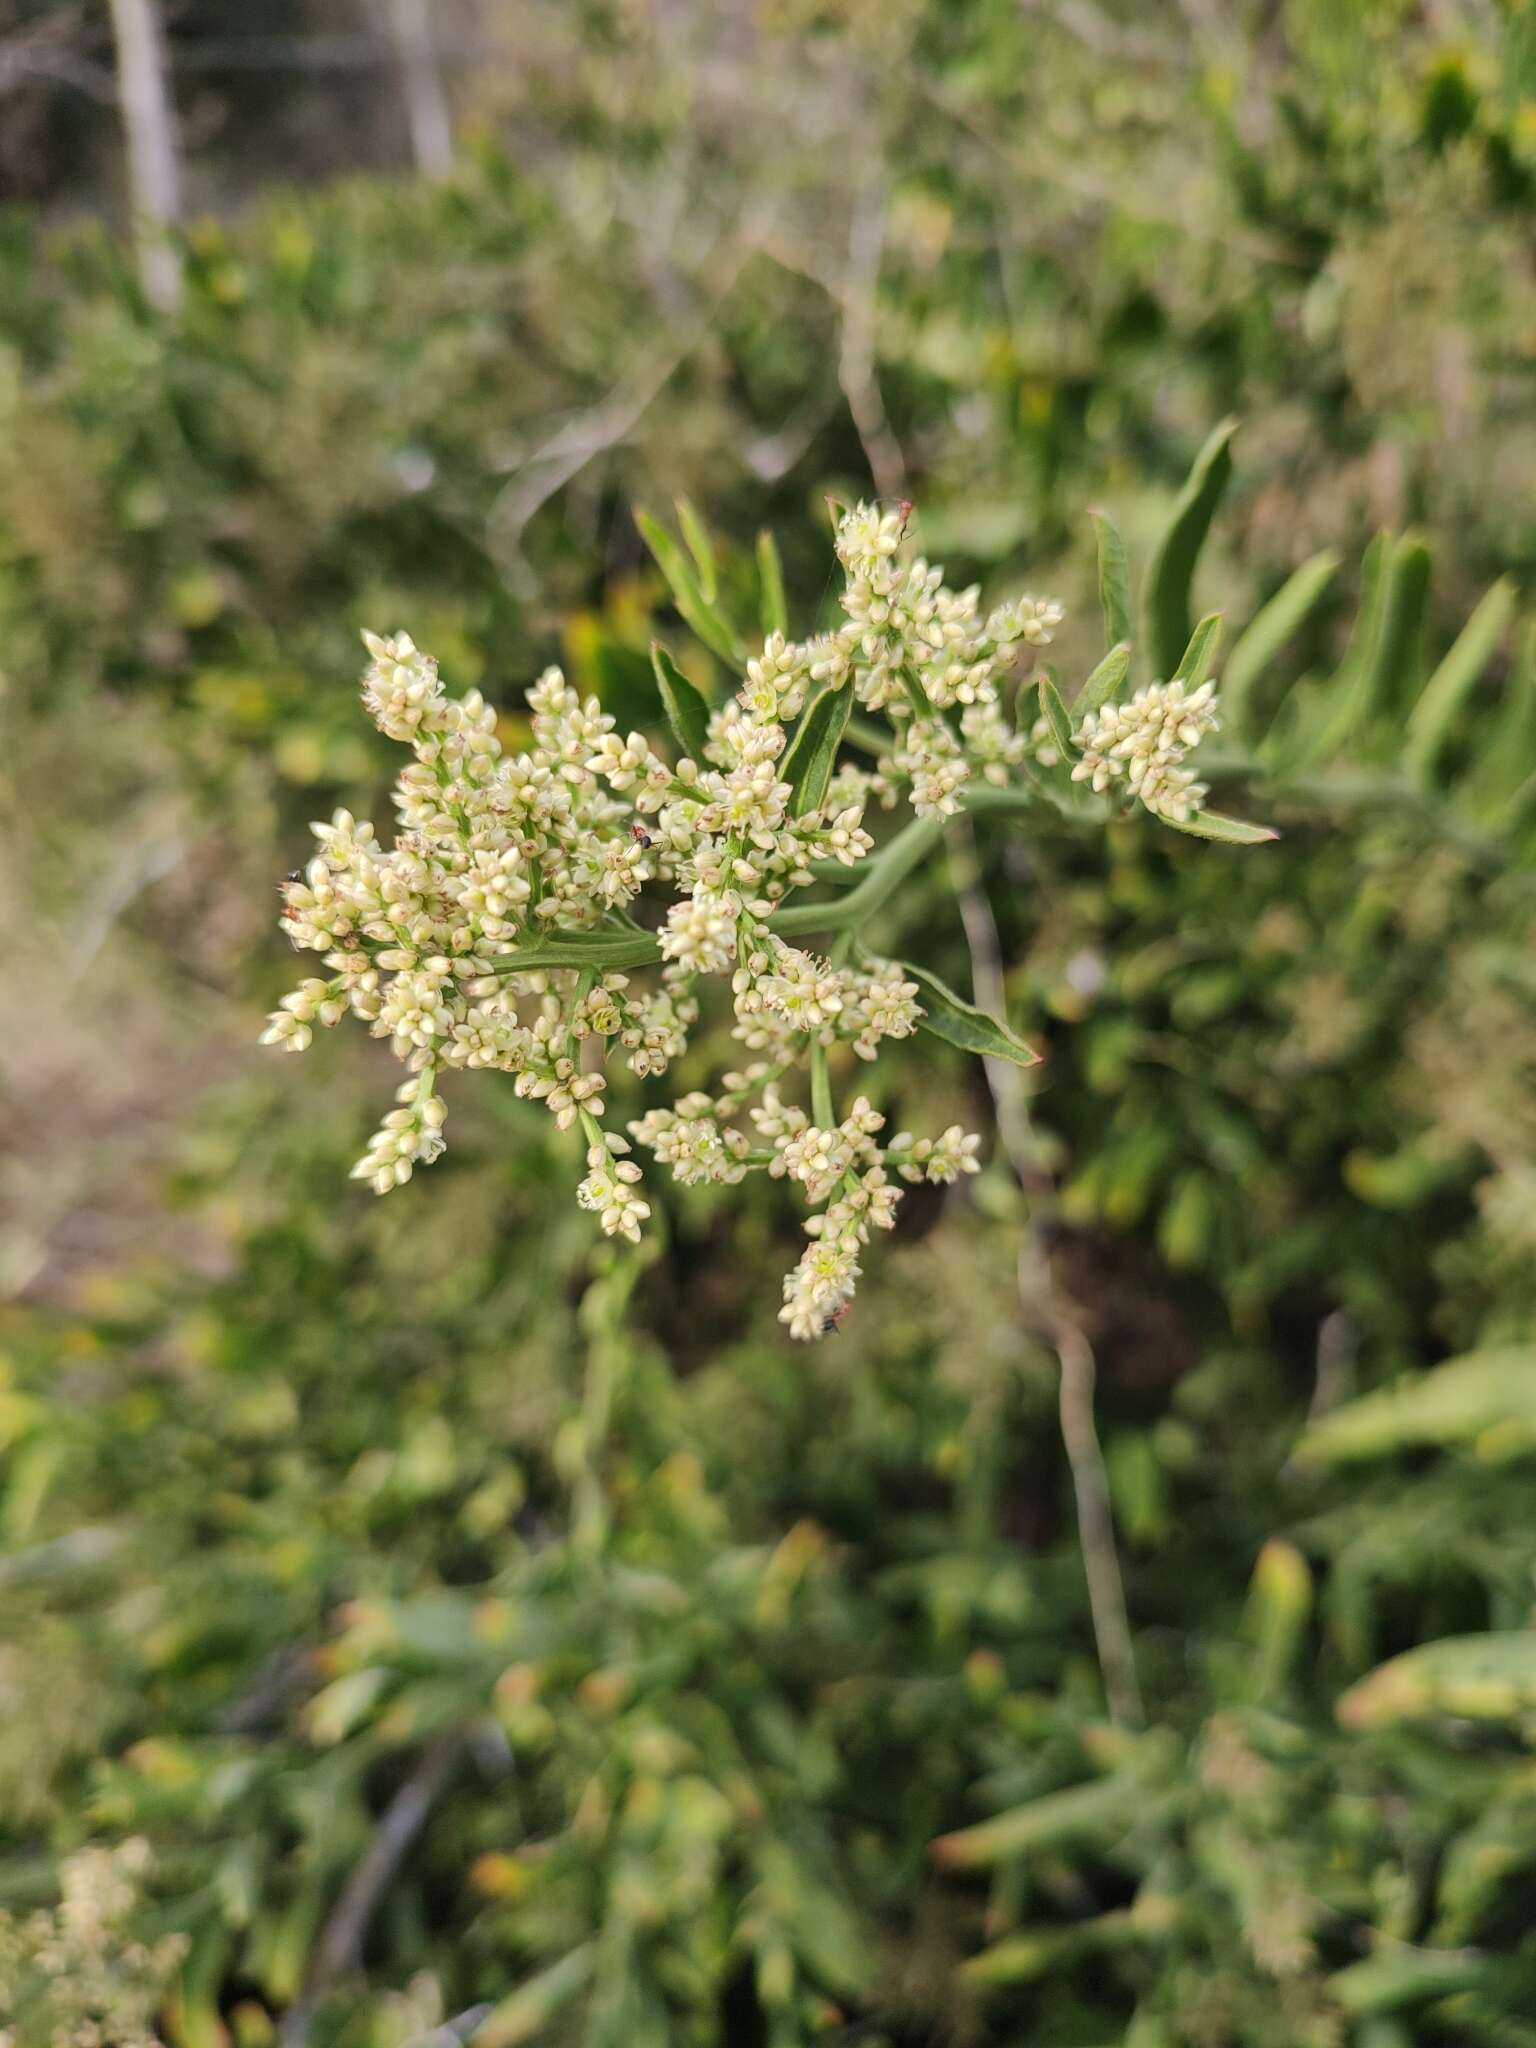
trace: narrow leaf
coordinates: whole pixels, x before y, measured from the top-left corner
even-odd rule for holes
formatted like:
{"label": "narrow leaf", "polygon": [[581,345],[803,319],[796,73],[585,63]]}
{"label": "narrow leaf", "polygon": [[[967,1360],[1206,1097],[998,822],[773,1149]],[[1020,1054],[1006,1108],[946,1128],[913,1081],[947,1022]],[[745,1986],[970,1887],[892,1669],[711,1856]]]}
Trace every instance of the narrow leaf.
{"label": "narrow leaf", "polygon": [[1406,535],[1395,551],[1386,576],[1381,629],[1364,674],[1358,723],[1364,725],[1372,717],[1408,700],[1411,694],[1410,680],[1419,658],[1419,643],[1427,597],[1431,564],[1430,551],[1421,539]]}
{"label": "narrow leaf", "polygon": [[708,706],[702,694],[680,670],[664,648],[652,642],[651,660],[670,729],[683,755],[696,762],[704,762],[709,720]]}
{"label": "narrow leaf", "polygon": [[659,944],[652,935],[642,932],[609,931],[557,932],[546,938],[538,938],[508,954],[497,956],[497,973],[531,973],[563,968],[624,970],[657,962],[661,957]]}
{"label": "narrow leaf", "polygon": [[1086,717],[1116,700],[1129,671],[1132,650],[1129,641],[1122,641],[1112,649],[1090,674],[1073,702],[1072,715],[1076,724],[1080,726]]}
{"label": "narrow leaf", "polygon": [[1353,703],[1367,671],[1381,628],[1388,576],[1396,544],[1392,534],[1380,530],[1368,545],[1362,561],[1360,601],[1346,650],[1331,678],[1316,689],[1298,693],[1288,702],[1291,715],[1284,732],[1272,731],[1270,751],[1287,768],[1313,765],[1332,753],[1353,718]]}
{"label": "narrow leaf", "polygon": [[791,786],[790,810],[793,815],[804,815],[819,809],[825,798],[839,748],[851,713],[854,696],[852,687],[828,688],[806,709],[780,765],[781,778]]}
{"label": "narrow leaf", "polygon": [[1207,811],[1200,811],[1182,821],[1157,813],[1161,823],[1192,836],[1235,844],[1257,844],[1276,840],[1281,835],[1273,829]]}
{"label": "narrow leaf", "polygon": [[1303,564],[1258,613],[1236,642],[1225,665],[1221,689],[1223,728],[1235,738],[1251,737],[1254,717],[1253,687],[1317,605],[1337,571],[1338,556],[1324,551]]}
{"label": "narrow leaf", "polygon": [[588,1943],[577,1948],[527,1981],[495,2007],[470,2037],[472,2048],[515,2048],[547,2037],[550,2025],[559,2009],[588,1987],[596,1966],[596,1943]]}
{"label": "narrow leaf", "polygon": [[910,963],[902,963],[902,972],[918,983],[924,1013],[919,1026],[959,1049],[1023,1066],[1038,1064],[1039,1056],[1004,1023],[966,1002],[930,973]]}
{"label": "narrow leaf", "polygon": [[1536,1629],[1442,1639],[1424,1644],[1389,1660],[1345,1692],[1336,1704],[1336,1718],[1350,1729],[1371,1729],[1429,1717],[1506,1721],[1525,1717],[1536,1705]]}
{"label": "narrow leaf", "polygon": [[1130,639],[1132,630],[1132,609],[1126,551],[1120,535],[1112,520],[1101,511],[1089,513],[1096,535],[1098,555],[1098,588],[1108,644],[1113,647]]}
{"label": "narrow leaf", "polygon": [[1214,613],[1203,618],[1196,627],[1174,673],[1192,689],[1202,684],[1209,676],[1214,666],[1223,628],[1223,615]]}
{"label": "narrow leaf", "polygon": [[1348,2013],[1362,2015],[1401,2011],[1469,1989],[1490,1973],[1489,1959],[1475,1950],[1425,1950],[1394,1941],[1382,1943],[1375,1953],[1334,1973],[1326,1982],[1330,1995]]}
{"label": "narrow leaf", "polygon": [[701,642],[727,664],[738,667],[744,658],[742,646],[729,623],[704,596],[691,562],[666,530],[648,514],[636,512],[636,524],[656,560],[671,591],[676,608]]}
{"label": "narrow leaf", "polygon": [[1513,609],[1515,593],[1511,579],[1503,578],[1489,589],[1427,684],[1409,716],[1404,764],[1410,775],[1428,782],[1460,706],[1488,663],[1503,636]]}
{"label": "narrow leaf", "polygon": [[1029,1853],[1052,1850],[1083,1841],[1112,1841],[1125,1833],[1148,1806],[1149,1789],[1140,1775],[1127,1772],[1050,1793],[994,1818],[937,1839],[930,1850],[936,1861],[950,1868],[982,1868]]}
{"label": "narrow leaf", "polygon": [[1459,797],[1478,821],[1508,829],[1511,822],[1510,812],[1530,776],[1530,764],[1536,757],[1536,623],[1531,623],[1521,635],[1517,657],[1502,694],[1497,717],[1479,747],[1460,786]]}
{"label": "narrow leaf", "polygon": [[1175,674],[1175,665],[1190,636],[1190,592],[1197,560],[1232,471],[1230,444],[1238,423],[1229,418],[1213,431],[1198,455],[1150,561],[1143,588],[1143,610],[1147,642],[1155,675],[1167,678]]}
{"label": "narrow leaf", "polygon": [[1506,1443],[1536,1444],[1536,1346],[1492,1348],[1444,1362],[1421,1376],[1333,1408],[1305,1431],[1296,1454],[1306,1461],[1331,1464],[1387,1455],[1406,1447],[1430,1444],[1442,1446],[1475,1441],[1493,1432]]}
{"label": "narrow leaf", "polygon": [[764,528],[757,536],[756,557],[759,579],[760,620],[765,637],[775,633],[788,636],[788,615],[781,560],[776,542],[771,532]]}
{"label": "narrow leaf", "polygon": [[718,597],[718,577],[713,545],[691,501],[684,497],[674,501],[680,527],[697,571],[699,588],[706,603],[713,605]]}
{"label": "narrow leaf", "polygon": [[1038,689],[1041,707],[1050,727],[1054,741],[1064,756],[1070,759],[1080,751],[1074,743],[1072,720],[1055,685],[1048,677],[1043,676],[1038,679]]}

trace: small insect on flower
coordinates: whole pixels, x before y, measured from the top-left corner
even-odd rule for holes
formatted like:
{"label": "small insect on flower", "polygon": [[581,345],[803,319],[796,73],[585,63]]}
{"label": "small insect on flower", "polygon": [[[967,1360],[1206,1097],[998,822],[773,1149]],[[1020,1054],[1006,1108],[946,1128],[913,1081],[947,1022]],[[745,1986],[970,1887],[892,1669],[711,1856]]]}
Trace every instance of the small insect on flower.
{"label": "small insect on flower", "polygon": [[837,1333],[850,1312],[852,1302],[848,1299],[843,1299],[822,1320],[818,1334],[823,1337]]}
{"label": "small insect on flower", "polygon": [[638,822],[633,822],[631,826],[631,835],[633,842],[643,850],[650,850],[654,844],[653,836]]}

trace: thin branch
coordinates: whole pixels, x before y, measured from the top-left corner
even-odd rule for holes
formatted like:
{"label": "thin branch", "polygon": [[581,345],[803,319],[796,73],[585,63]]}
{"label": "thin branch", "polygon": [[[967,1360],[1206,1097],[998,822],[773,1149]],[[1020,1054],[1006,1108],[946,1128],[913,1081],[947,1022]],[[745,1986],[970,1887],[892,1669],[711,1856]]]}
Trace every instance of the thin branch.
{"label": "thin branch", "polygon": [[[1016,1271],[1019,1299],[1026,1321],[1059,1358],[1059,1423],[1073,1483],[1079,1538],[1097,1654],[1111,1718],[1119,1726],[1140,1727],[1144,1717],[1116,1543],[1107,1477],[1094,1417],[1095,1358],[1086,1336],[1063,1304],[1054,1282],[1038,1212],[1055,1194],[1033,1131],[1022,1073],[1013,1063],[987,1058],[983,1063],[995,1110],[999,1141],[1034,1212],[1025,1224]],[[981,878],[969,820],[951,829],[947,842],[950,869],[971,954],[973,993],[979,1006],[998,1016],[1005,1014],[1005,989],[1001,949],[995,921]]]}
{"label": "thin branch", "polygon": [[174,114],[168,79],[163,33],[156,0],[111,0],[117,59],[119,101],[127,145],[130,185],[142,283],[147,300],[160,312],[173,312],[180,296],[180,258],[167,233],[180,217],[181,197]]}
{"label": "thin branch", "polygon": [[838,375],[878,493],[884,497],[900,497],[906,492],[906,468],[902,452],[888,421],[875,370],[875,316],[886,223],[886,198],[882,182],[869,179],[856,196],[850,224],[846,287],[842,297],[843,314]]}
{"label": "thin branch", "polygon": [[430,179],[446,177],[453,163],[453,137],[451,117],[433,42],[431,0],[388,0],[391,36],[398,55],[401,87],[416,168]]}
{"label": "thin branch", "polygon": [[367,1929],[379,1901],[428,1815],[463,1746],[463,1732],[456,1729],[433,1743],[384,1811],[368,1847],[344,1887],[314,1949],[303,1994],[286,2015],[278,2037],[279,2048],[305,2048],[316,2006],[332,1984],[358,1966]]}
{"label": "thin branch", "polygon": [[488,520],[494,551],[507,566],[521,562],[521,537],[536,513],[597,456],[625,442],[678,369],[710,332],[720,307],[733,288],[753,249],[745,245],[734,251],[724,273],[685,329],[668,337],[626,381],[591,408],[569,419],[523,463],[493,504]]}

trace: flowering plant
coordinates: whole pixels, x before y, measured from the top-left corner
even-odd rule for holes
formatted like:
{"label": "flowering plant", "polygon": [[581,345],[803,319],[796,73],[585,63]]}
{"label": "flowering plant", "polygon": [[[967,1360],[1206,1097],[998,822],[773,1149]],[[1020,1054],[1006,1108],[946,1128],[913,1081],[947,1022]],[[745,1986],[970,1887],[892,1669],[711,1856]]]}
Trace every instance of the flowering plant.
{"label": "flowering plant", "polygon": [[[743,678],[734,697],[714,709],[661,648],[652,654],[673,748],[615,730],[615,720],[550,668],[529,692],[532,747],[509,756],[480,692],[454,699],[411,638],[368,635],[363,697],[380,730],[413,751],[394,792],[400,827],[391,848],[345,810],[314,828],[319,852],[284,889],[283,926],[296,947],[322,954],[331,976],[304,980],[271,1017],[263,1041],[297,1052],[350,1011],[390,1044],[411,1075],[353,1173],[386,1194],[444,1150],[441,1076],[456,1069],[497,1068],[584,1138],[586,1171],[575,1193],[608,1234],[638,1240],[649,1213],[631,1139],[685,1183],[737,1183],[756,1171],[797,1183],[809,1207],[806,1251],[785,1281],[781,1318],[797,1339],[833,1328],[852,1296],[871,1232],[891,1228],[904,1182],[949,1182],[977,1170],[980,1139],[954,1124],[933,1137],[894,1132],[864,1094],[834,1105],[833,1060],[874,1061],[882,1043],[924,1029],[968,1050],[1027,1065],[1035,1056],[1004,1024],[961,999],[925,970],[869,951],[864,925],[931,853],[960,809],[1086,808],[1074,784],[1203,836],[1252,839],[1270,835],[1212,814],[1185,757],[1217,723],[1211,668],[1220,621],[1201,622],[1173,676],[1121,700],[1131,648],[1120,638],[1067,710],[1052,679],[1027,672],[1062,616],[1054,601],[1023,595],[983,614],[976,587],[957,592],[906,546],[911,505],[842,510],[835,525],[843,623],[804,642],[788,639],[775,557],[764,553],[767,634],[749,658],[716,607],[709,544],[684,508],[692,564],[668,536],[644,522],[685,619]],[[627,1138],[603,1120],[610,1064],[658,1076],[680,1060],[712,989],[728,989],[743,1060],[715,1085],[629,1120]],[[1119,541],[1100,525],[1110,630],[1129,617]],[[877,846],[868,817],[905,806],[912,816]]]}

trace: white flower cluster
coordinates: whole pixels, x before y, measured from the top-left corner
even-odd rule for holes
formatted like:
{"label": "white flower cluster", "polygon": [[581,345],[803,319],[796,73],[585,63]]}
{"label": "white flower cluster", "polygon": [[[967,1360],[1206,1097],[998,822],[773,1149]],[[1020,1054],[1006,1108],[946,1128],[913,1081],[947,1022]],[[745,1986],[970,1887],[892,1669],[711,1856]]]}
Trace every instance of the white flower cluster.
{"label": "white flower cluster", "polygon": [[34,2042],[69,2044],[69,2048],[164,2048],[155,2020],[189,1944],[183,1934],[166,1935],[149,1944],[131,1933],[131,1922],[139,1910],[151,1856],[147,1842],[137,1836],[111,1849],[87,1846],[62,1862],[60,1904],[18,1920],[0,1909],[0,2048],[23,2048]]}
{"label": "white flower cluster", "polygon": [[[848,580],[842,603],[849,622],[826,643],[823,666],[839,659],[849,667],[857,696],[870,710],[883,711],[898,727],[897,745],[880,760],[873,791],[889,806],[904,789],[919,815],[945,818],[959,810],[961,792],[978,764],[989,780],[1001,781],[1024,754],[1024,744],[999,705],[999,683],[1021,649],[1048,645],[1063,614],[1056,602],[1022,596],[981,616],[976,585],[957,593],[943,583],[943,571],[919,558],[905,563],[899,553],[912,507],[859,507],[840,522],[836,549]],[[957,711],[953,725],[941,714]]]}
{"label": "white flower cluster", "polygon": [[[778,1082],[815,1061],[874,1058],[884,1040],[909,1037],[922,1019],[918,986],[897,964],[870,957],[829,905],[827,928],[843,934],[827,959],[773,929],[787,898],[835,867],[855,869],[875,850],[863,819],[870,799],[940,819],[958,810],[972,776],[1005,783],[1028,746],[1001,708],[999,688],[1021,650],[1047,644],[1061,611],[1048,601],[1020,598],[982,617],[976,590],[950,591],[939,569],[902,553],[909,508],[858,507],[840,518],[836,546],[846,576],[841,627],[801,644],[770,634],[732,699],[697,722],[704,739],[676,758],[616,722],[551,668],[528,693],[532,743],[514,755],[503,750],[495,712],[476,691],[454,699],[411,638],[368,636],[363,698],[380,730],[412,751],[394,792],[398,828],[390,846],[345,810],[315,828],[316,854],[283,889],[282,927],[298,949],[322,955],[327,975],[305,978],[270,1017],[263,1042],[297,1053],[350,1012],[390,1045],[409,1076],[353,1174],[385,1194],[444,1151],[443,1074],[493,1068],[585,1138],[587,1170],[576,1195],[608,1234],[637,1239],[649,1213],[628,1141],[603,1125],[609,1065],[657,1077],[685,1053],[711,982],[729,994],[735,1035],[752,1061],[743,1072],[633,1120],[629,1132],[683,1183],[734,1183],[756,1170],[795,1182],[815,1209],[809,1248],[787,1284],[784,1318],[795,1336],[815,1335],[850,1297],[870,1230],[890,1227],[902,1179],[950,1180],[975,1169],[975,1138],[874,1140],[882,1124],[863,1097],[833,1130],[779,1100]],[[844,690],[884,725],[873,770],[842,759],[808,791],[791,752],[793,722],[813,719],[824,694]]]}
{"label": "white flower cluster", "polygon": [[1143,687],[1125,704],[1110,704],[1087,716],[1073,736],[1083,751],[1072,771],[1073,780],[1088,780],[1096,794],[1122,780],[1151,812],[1182,823],[1200,810],[1208,790],[1182,763],[1187,753],[1218,725],[1215,686],[1208,680],[1189,693],[1182,679]]}

